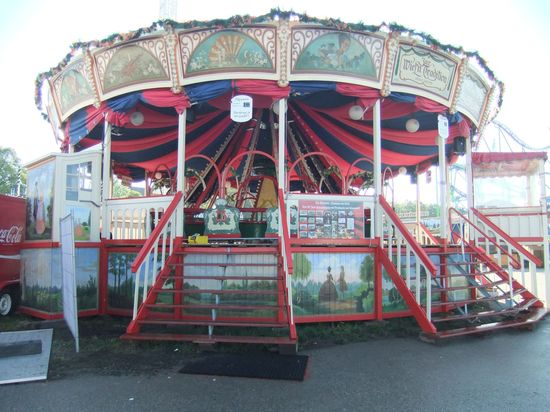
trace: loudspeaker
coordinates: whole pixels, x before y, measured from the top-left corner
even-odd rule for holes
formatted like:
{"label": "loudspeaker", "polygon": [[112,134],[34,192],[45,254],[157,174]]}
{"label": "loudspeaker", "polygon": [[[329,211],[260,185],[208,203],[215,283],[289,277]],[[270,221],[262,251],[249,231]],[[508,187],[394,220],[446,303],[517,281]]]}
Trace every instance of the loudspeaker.
{"label": "loudspeaker", "polygon": [[462,136],[459,136],[454,139],[453,146],[453,152],[456,154],[460,155],[464,155],[466,150],[466,138]]}

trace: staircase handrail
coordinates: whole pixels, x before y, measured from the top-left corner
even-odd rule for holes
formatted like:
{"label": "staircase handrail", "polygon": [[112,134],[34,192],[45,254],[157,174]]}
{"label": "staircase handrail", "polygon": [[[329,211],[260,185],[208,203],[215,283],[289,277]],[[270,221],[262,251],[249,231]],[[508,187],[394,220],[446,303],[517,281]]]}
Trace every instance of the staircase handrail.
{"label": "staircase handrail", "polygon": [[516,251],[526,259],[538,266],[541,266],[543,263],[540,259],[526,249],[518,242],[508,234],[505,232],[491,220],[476,208],[472,207],[471,209],[474,215],[490,228],[495,234],[502,238],[505,242],[510,244]]}
{"label": "staircase handrail", "polygon": [[156,226],[136,257],[131,266],[132,273],[136,273],[152,249],[156,246],[157,242],[161,235],[165,226],[167,225],[183,196],[183,194],[180,190],[175,196]]}
{"label": "staircase handrail", "polygon": [[285,259],[288,272],[291,275],[293,272],[293,260],[290,245],[290,239],[288,223],[287,219],[286,206],[284,199],[284,196],[282,188],[279,188],[278,192],[279,208],[281,215],[283,234],[281,238],[283,244],[283,248],[282,248]]}
{"label": "staircase handrail", "polygon": [[379,197],[379,203],[392,222],[400,232],[407,243],[433,276],[435,276],[437,269],[434,263],[432,262],[427,254],[409,231],[390,205],[381,194]]}
{"label": "staircase handrail", "polygon": [[[454,213],[467,223],[477,231],[486,239],[509,258],[512,262],[512,266],[516,269],[521,269],[521,263],[509,252],[501,246],[498,243],[495,239],[491,237],[478,226],[467,217],[465,216],[455,208],[451,207],[448,211],[448,218],[449,228],[452,224],[452,213]],[[467,244],[470,243],[461,235],[463,234],[458,234],[461,240]]]}
{"label": "staircase handrail", "polygon": [[289,323],[290,337],[295,340],[297,337],[296,327],[294,321],[293,312],[291,276],[293,273],[293,262],[292,253],[290,245],[290,237],[286,209],[286,204],[284,198],[284,193],[282,188],[278,188],[278,202],[280,214],[280,219],[282,227],[282,236],[279,236],[280,242],[280,249],[282,256],[284,268],[285,284],[284,282],[287,302],[286,306],[287,312],[287,318]]}

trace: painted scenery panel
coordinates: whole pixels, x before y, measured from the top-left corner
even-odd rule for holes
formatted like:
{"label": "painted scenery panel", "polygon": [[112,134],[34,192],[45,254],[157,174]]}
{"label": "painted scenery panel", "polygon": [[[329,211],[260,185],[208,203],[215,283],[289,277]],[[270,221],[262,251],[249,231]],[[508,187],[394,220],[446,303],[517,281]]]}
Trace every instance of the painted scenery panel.
{"label": "painted scenery panel", "polygon": [[357,40],[350,33],[327,33],[309,43],[299,56],[294,67],[294,71],[299,72],[341,72],[364,77],[377,78],[377,72],[371,56],[368,50]]}
{"label": "painted scenery panel", "polygon": [[294,272],[292,278],[293,298],[294,316],[304,316],[350,314],[373,313],[374,307],[374,258],[372,254],[350,253],[295,253],[293,257],[294,261]]}
{"label": "painted scenery panel", "polygon": [[64,73],[61,81],[60,94],[59,98],[62,112],[67,113],[72,108],[78,104],[94,98],[94,95],[92,89],[87,81],[80,71],[83,70],[84,63],[82,61],[77,68],[72,68]]}
{"label": "painted scenery panel", "polygon": [[169,77],[160,61],[152,54],[147,50],[138,46],[128,46],[120,48],[113,56],[106,67],[103,83],[104,91],[110,91],[128,85],[134,84],[140,82],[149,82],[169,79]]}
{"label": "painted scenery panel", "polygon": [[[22,251],[22,275],[21,279],[22,291],[22,306],[53,314],[61,313],[63,309],[62,300],[62,288],[61,255],[60,248],[54,249],[30,249]],[[76,248],[75,253],[75,268],[77,292],[78,311],[98,309],[98,294],[99,250],[94,248]]]}
{"label": "painted scenery panel", "polygon": [[216,70],[228,68],[255,69],[272,70],[273,66],[271,60],[261,45],[251,38],[243,33],[228,31],[216,33],[209,37],[200,44],[191,56],[188,64],[187,73],[192,74],[203,71]]}
{"label": "painted scenery panel", "polygon": [[27,217],[26,240],[51,240],[52,236],[53,205],[54,195],[54,179],[55,165],[53,161],[28,171],[27,180]]}

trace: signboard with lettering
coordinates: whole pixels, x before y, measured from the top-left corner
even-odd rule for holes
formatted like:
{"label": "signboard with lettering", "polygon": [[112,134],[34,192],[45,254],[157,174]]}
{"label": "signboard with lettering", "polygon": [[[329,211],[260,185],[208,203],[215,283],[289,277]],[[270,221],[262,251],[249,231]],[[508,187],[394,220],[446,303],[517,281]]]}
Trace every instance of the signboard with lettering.
{"label": "signboard with lettering", "polygon": [[230,116],[233,121],[238,122],[245,122],[249,121],[252,117],[252,113],[253,103],[252,97],[245,95],[236,95],[231,100],[231,107]]}
{"label": "signboard with lettering", "polygon": [[0,195],[0,290],[9,285],[18,283],[20,275],[20,248],[25,236],[26,210],[26,200],[22,198]]}
{"label": "signboard with lettering", "polygon": [[289,213],[289,229],[291,237],[302,239],[362,239],[371,235],[370,214],[371,205],[370,200],[358,199],[351,200],[347,197],[341,196],[320,196],[312,197],[308,195],[293,195],[288,199]]}
{"label": "signboard with lettering", "polygon": [[458,64],[457,62],[441,54],[435,52],[429,49],[405,44],[401,44],[399,48],[392,81],[392,85],[399,85],[406,86],[411,88],[424,90],[441,98],[446,100],[450,99],[453,84]]}

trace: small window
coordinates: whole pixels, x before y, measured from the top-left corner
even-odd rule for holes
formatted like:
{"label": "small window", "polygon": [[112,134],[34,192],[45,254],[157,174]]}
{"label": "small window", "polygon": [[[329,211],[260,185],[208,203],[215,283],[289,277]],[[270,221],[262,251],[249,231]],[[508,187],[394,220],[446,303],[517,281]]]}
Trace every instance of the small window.
{"label": "small window", "polygon": [[92,164],[91,161],[83,163],[66,165],[66,200],[75,201],[79,201],[79,191],[92,191]]}

